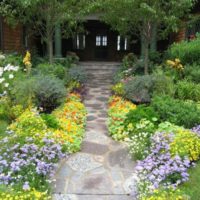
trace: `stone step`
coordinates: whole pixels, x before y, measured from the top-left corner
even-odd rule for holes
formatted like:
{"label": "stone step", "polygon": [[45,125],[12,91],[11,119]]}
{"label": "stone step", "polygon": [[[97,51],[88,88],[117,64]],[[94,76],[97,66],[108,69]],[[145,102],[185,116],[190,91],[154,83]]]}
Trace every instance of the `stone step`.
{"label": "stone step", "polygon": [[95,195],[91,194],[93,195],[87,194],[87,195],[71,194],[54,194],[53,196],[53,200],[135,200],[135,198],[128,195],[103,195],[105,194],[99,195]]}

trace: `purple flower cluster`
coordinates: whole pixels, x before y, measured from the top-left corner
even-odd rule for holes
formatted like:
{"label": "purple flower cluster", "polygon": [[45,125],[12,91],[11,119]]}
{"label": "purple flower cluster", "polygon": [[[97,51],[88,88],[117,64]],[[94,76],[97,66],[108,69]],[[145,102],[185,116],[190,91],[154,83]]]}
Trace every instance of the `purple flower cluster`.
{"label": "purple flower cluster", "polygon": [[190,162],[188,158],[183,159],[179,156],[171,157],[170,152],[170,143],[173,139],[173,134],[157,133],[152,137],[152,145],[150,153],[143,161],[139,161],[136,167],[136,172],[138,175],[141,181],[147,182],[151,184],[154,190],[155,189],[157,188],[161,185],[165,187],[172,186],[176,186],[182,182],[188,181],[189,175],[187,171],[187,170],[190,166]]}
{"label": "purple flower cluster", "polygon": [[197,126],[191,129],[191,131],[192,131],[200,136],[200,125]]}
{"label": "purple flower cluster", "polygon": [[4,140],[3,148],[1,148],[0,153],[0,184],[14,184],[18,182],[26,182],[29,178],[34,176],[34,174],[38,175],[42,175],[41,177],[54,175],[53,174],[57,161],[62,158],[66,155],[62,153],[62,149],[60,145],[55,143],[55,141],[51,139],[43,139],[43,145],[37,145],[33,143],[28,143],[34,140],[30,139],[32,138],[27,138],[27,144],[19,145],[21,144],[13,144],[10,148],[9,140]]}

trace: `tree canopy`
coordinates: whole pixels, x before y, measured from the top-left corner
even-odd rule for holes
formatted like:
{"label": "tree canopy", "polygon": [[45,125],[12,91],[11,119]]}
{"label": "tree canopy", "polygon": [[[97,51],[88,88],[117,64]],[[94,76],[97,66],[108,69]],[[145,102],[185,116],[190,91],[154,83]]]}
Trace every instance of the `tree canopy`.
{"label": "tree canopy", "polygon": [[49,58],[50,62],[52,62],[53,56],[53,38],[56,25],[64,25],[66,30],[68,30],[64,32],[69,35],[73,32],[72,30],[77,27],[77,26],[82,20],[84,15],[85,15],[89,12],[90,4],[91,0],[33,0],[35,1],[29,0],[2,0],[0,3],[0,13],[6,18],[8,22],[13,24],[19,22],[24,24],[32,30],[30,31],[36,30],[40,34],[43,41],[46,42],[48,48]]}
{"label": "tree canopy", "polygon": [[196,1],[194,0],[140,0],[105,0],[99,0],[96,4],[97,9],[103,13],[102,20],[111,25],[112,28],[118,31],[123,35],[130,35],[139,34],[143,40],[144,49],[145,69],[145,73],[148,73],[148,53],[150,43],[152,39],[155,25],[156,25],[158,32],[158,36],[166,36],[170,31],[177,32],[180,24],[180,20],[185,17],[185,14],[188,13]]}

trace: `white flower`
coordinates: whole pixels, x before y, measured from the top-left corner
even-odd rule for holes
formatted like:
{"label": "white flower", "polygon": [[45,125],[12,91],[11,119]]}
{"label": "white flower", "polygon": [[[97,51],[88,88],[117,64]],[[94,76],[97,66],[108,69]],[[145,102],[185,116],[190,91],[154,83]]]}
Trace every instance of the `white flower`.
{"label": "white flower", "polygon": [[4,86],[7,87],[9,86],[9,83],[5,83]]}
{"label": "white flower", "polygon": [[1,78],[0,80],[0,84],[4,82],[5,80],[5,78]]}
{"label": "white flower", "polygon": [[12,75],[11,73],[9,76],[9,79],[13,79],[14,77],[13,73]]}
{"label": "white flower", "polygon": [[0,67],[0,78],[3,74],[3,67]]}
{"label": "white flower", "polygon": [[8,64],[4,67],[4,71],[18,71],[19,70],[19,66],[14,66],[10,64]]}
{"label": "white flower", "polygon": [[0,55],[0,60],[4,60],[5,58],[5,56],[1,54]]}

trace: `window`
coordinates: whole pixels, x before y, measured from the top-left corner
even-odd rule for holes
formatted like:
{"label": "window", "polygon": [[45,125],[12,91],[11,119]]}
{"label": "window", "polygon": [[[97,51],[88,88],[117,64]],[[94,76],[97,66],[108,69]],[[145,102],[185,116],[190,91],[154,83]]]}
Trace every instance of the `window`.
{"label": "window", "polygon": [[118,36],[117,39],[117,49],[118,51],[122,50],[126,50],[124,51],[128,50],[128,38],[126,37],[124,38],[120,36]]}
{"label": "window", "polygon": [[108,43],[107,38],[107,36],[96,36],[96,46],[102,46],[106,47]]}
{"label": "window", "polygon": [[96,46],[101,46],[101,36],[96,36]]}
{"label": "window", "polygon": [[74,49],[81,50],[85,49],[86,43],[85,41],[86,39],[85,35],[81,34],[79,34],[75,36],[74,41]]}
{"label": "window", "polygon": [[107,46],[107,36],[103,36],[102,39],[102,46]]}

